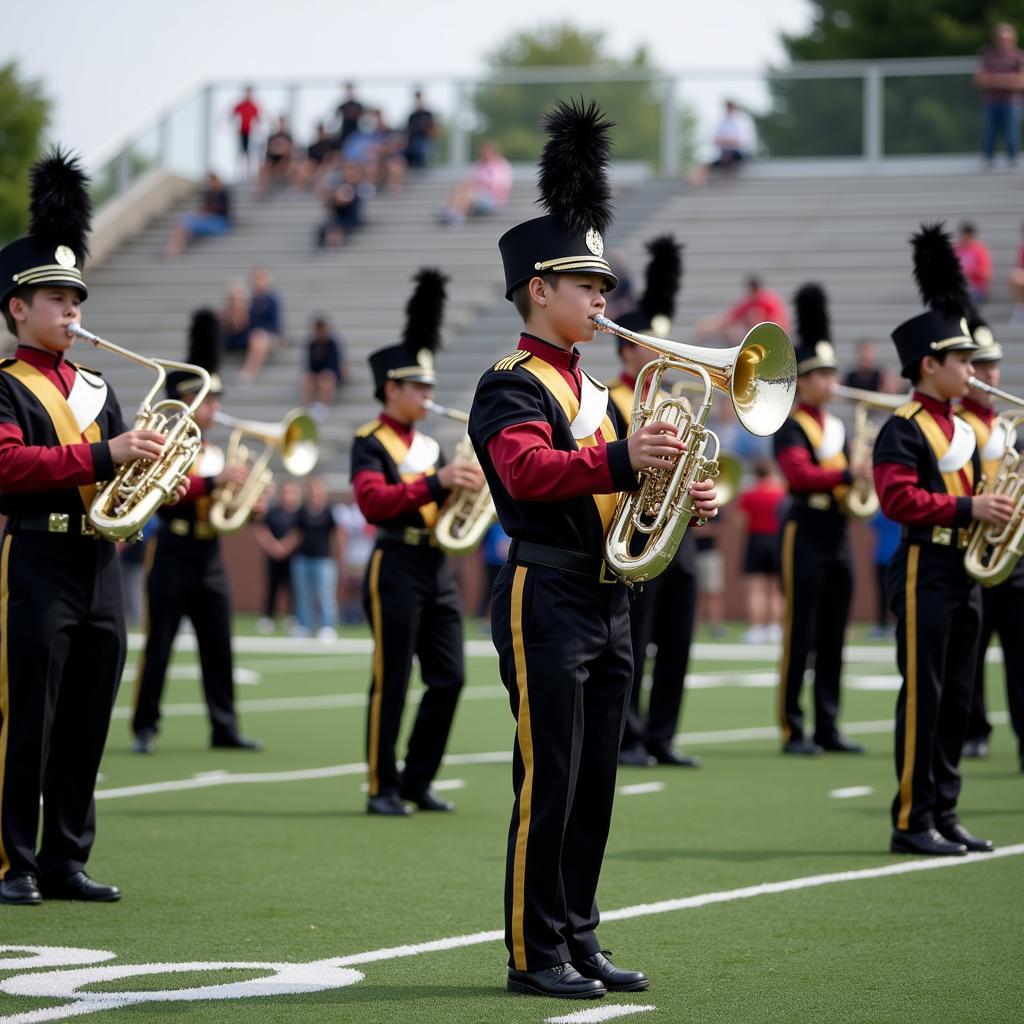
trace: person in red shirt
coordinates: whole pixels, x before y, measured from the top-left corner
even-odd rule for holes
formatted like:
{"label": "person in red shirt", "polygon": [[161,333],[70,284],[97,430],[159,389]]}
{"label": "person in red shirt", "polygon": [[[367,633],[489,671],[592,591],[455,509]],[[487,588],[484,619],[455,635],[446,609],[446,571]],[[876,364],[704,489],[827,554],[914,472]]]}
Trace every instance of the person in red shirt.
{"label": "person in red shirt", "polygon": [[778,294],[765,287],[759,276],[753,275],[746,280],[746,294],[726,312],[703,318],[696,326],[696,336],[698,340],[706,340],[718,337],[725,337],[729,344],[737,344],[756,323],[774,322],[788,332],[789,326],[789,315],[784,301]]}
{"label": "person in red shirt", "polygon": [[242,161],[245,179],[249,177],[252,130],[259,124],[262,116],[261,111],[254,98],[254,92],[252,86],[247,86],[244,91],[243,98],[232,108],[231,119],[237,122],[238,132],[239,153]]}
{"label": "person in red shirt", "polygon": [[989,247],[977,237],[977,230],[972,222],[962,222],[959,227],[955,251],[968,284],[971,297],[976,302],[983,302],[988,298],[993,274],[993,264]]}
{"label": "person in red shirt", "polygon": [[[1011,271],[1009,282],[1010,291],[1013,304],[1013,310],[1010,321],[1011,325],[1024,323],[1024,243],[1019,248],[1015,267]],[[1024,225],[1022,225],[1022,234],[1024,234]]]}
{"label": "person in red shirt", "polygon": [[747,518],[747,541],[744,568],[749,627],[743,638],[745,642],[758,643],[781,639],[781,594],[778,587],[779,560],[778,539],[781,509],[786,497],[786,489],[775,473],[772,463],[765,458],[757,462],[754,468],[756,483],[739,497],[738,506]]}

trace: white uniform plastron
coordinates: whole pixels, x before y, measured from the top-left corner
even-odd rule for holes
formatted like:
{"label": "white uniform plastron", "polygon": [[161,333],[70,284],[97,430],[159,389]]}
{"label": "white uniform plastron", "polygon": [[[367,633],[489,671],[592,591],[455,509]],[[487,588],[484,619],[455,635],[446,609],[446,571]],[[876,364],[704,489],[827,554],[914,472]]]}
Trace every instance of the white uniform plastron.
{"label": "white uniform plastron", "polygon": [[96,419],[105,404],[107,392],[107,385],[100,376],[76,366],[76,376],[70,392],[66,400],[77,422],[80,432],[84,432]]}
{"label": "white uniform plastron", "polygon": [[196,472],[201,477],[216,477],[224,470],[226,461],[224,452],[219,448],[213,445],[204,445],[196,464]]}
{"label": "white uniform plastron", "polygon": [[1016,441],[1016,430],[1005,431],[1006,422],[997,418],[994,423],[988,440],[980,452],[980,456],[983,461],[998,460],[1002,458],[1007,447],[1015,447]]}
{"label": "white uniform plastron", "polygon": [[407,453],[402,463],[398,468],[400,474],[417,474],[425,472],[437,463],[440,452],[439,445],[434,439],[420,433],[415,432]]}
{"label": "white uniform plastron", "polygon": [[843,451],[846,435],[845,427],[843,423],[838,417],[826,412],[823,416],[822,442],[815,452],[816,460],[823,461],[829,459]]}
{"label": "white uniform plastron", "polygon": [[954,432],[948,451],[938,460],[938,467],[941,472],[945,473],[957,471],[964,467],[971,458],[976,448],[976,436],[974,431],[966,421],[959,417],[953,416]]}
{"label": "white uniform plastron", "polygon": [[572,437],[577,441],[595,435],[608,412],[608,389],[591,378],[585,373],[581,373],[581,390],[579,411],[571,424]]}

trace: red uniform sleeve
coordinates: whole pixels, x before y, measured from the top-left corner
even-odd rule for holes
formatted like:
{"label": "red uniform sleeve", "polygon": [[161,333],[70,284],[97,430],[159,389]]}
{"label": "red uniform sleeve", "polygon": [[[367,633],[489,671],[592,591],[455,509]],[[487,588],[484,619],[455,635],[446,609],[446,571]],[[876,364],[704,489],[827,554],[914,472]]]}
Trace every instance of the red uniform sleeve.
{"label": "red uniform sleeve", "polygon": [[431,501],[436,500],[431,491],[428,476],[424,475],[409,483],[389,484],[383,473],[364,470],[355,475],[352,482],[357,505],[368,522],[373,523],[383,522],[414,510]]}
{"label": "red uniform sleeve", "polygon": [[185,496],[179,500],[182,503],[193,502],[199,498],[209,495],[214,490],[214,478],[195,475],[186,476],[186,482],[188,486],[188,490]]}
{"label": "red uniform sleeve", "polygon": [[16,423],[0,423],[0,489],[8,493],[19,493],[53,490],[68,487],[77,487],[97,481],[92,446],[89,442],[64,446],[25,446],[21,429]]}
{"label": "red uniform sleeve", "polygon": [[623,488],[615,486],[609,452],[610,446],[600,441],[595,445],[571,452],[557,450],[552,447],[551,425],[544,421],[530,421],[511,425],[494,434],[486,444],[495,468],[511,498],[518,501],[555,501],[595,494],[614,493]]}
{"label": "red uniform sleeve", "polygon": [[897,463],[876,464],[873,469],[875,488],[883,513],[890,519],[906,525],[927,525],[950,526],[957,525],[958,496],[930,491],[919,486],[917,472],[913,468]]}
{"label": "red uniform sleeve", "polygon": [[777,453],[776,460],[789,486],[791,493],[805,493],[826,492],[841,484],[850,482],[848,471],[844,469],[826,469],[815,463],[809,451],[805,447],[793,445]]}

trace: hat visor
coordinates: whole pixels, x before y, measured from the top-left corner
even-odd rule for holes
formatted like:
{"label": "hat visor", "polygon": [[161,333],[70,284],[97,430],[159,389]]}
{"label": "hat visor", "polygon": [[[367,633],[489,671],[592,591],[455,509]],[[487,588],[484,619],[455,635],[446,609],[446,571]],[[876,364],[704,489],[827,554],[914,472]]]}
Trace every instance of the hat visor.
{"label": "hat visor", "polygon": [[67,287],[76,289],[79,293],[83,302],[88,296],[88,289],[83,280],[79,277],[59,271],[54,271],[49,273],[19,275],[20,278],[11,289],[23,286],[28,287]]}
{"label": "hat visor", "polygon": [[619,283],[618,278],[611,272],[607,263],[602,259],[592,261],[581,258],[577,261],[566,258],[562,260],[549,262],[566,264],[562,266],[542,265],[531,272],[529,276],[525,277],[511,285],[506,292],[505,298],[510,300],[513,292],[534,277],[544,274],[593,274],[601,276],[607,283],[606,293],[612,291]]}
{"label": "hat visor", "polygon": [[436,384],[437,378],[434,371],[425,369],[421,367],[412,367],[408,368],[402,368],[391,371],[387,374],[387,379],[400,383],[408,382],[428,384],[432,385]]}
{"label": "hat visor", "polygon": [[798,363],[797,368],[798,376],[820,369],[837,370],[838,366],[837,361],[818,357],[814,357]]}

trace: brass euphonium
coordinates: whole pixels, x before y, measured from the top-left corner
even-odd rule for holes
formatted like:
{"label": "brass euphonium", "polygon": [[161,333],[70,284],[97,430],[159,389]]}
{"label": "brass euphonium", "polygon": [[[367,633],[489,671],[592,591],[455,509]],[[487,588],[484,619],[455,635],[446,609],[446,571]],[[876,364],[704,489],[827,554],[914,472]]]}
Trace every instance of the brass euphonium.
{"label": "brass euphonium", "polygon": [[[202,436],[192,416],[203,401],[210,387],[210,374],[201,366],[169,360],[148,358],[99,337],[76,324],[68,326],[68,333],[153,370],[158,379],[141,401],[132,430],[154,430],[166,436],[162,455],[155,462],[139,459],[119,465],[114,477],[99,490],[90,505],[87,518],[99,534],[108,540],[119,541],[138,539],[145,525],[161,504],[173,495],[200,453]],[[200,387],[190,404],[174,399],[154,400],[164,387],[167,369],[182,370],[201,379]]]}
{"label": "brass euphonium", "polygon": [[[789,415],[795,396],[796,361],[792,343],[779,325],[766,322],[754,326],[739,345],[730,349],[714,349],[688,345],[630,331],[599,314],[593,318],[598,328],[656,352],[660,357],[645,365],[636,379],[630,433],[656,420],[673,423],[687,450],[667,469],[641,469],[638,490],[621,494],[605,543],[605,559],[611,571],[629,583],[639,583],[657,576],[670,563],[694,514],[690,489],[693,483],[718,475],[718,435],[706,428],[715,387],[729,395],[739,422],[750,432],[762,436],[775,432]],[[660,395],[662,377],[669,369],[696,375],[703,386],[703,399],[696,413],[686,410],[685,399]],[[633,543],[638,534],[647,538],[638,552]]]}
{"label": "brass euphonium", "polygon": [[[743,474],[743,464],[739,456],[729,451],[720,451],[717,456],[718,472],[715,478],[719,507],[724,507],[733,501],[739,492]],[[685,394],[695,390],[703,390],[701,383],[684,379],[673,384],[670,394],[680,399],[684,411],[692,417],[692,408]]]}
{"label": "brass euphonium", "polygon": [[[440,548],[450,555],[462,555],[470,553],[480,544],[487,530],[496,518],[496,511],[486,482],[478,491],[472,491],[462,487],[454,487],[440,512],[433,528],[434,538]],[[424,408],[431,412],[464,424],[468,423],[469,417],[467,413],[442,406],[428,399],[423,404]],[[460,441],[453,454],[453,460],[480,465],[467,433]]]}
{"label": "brass euphonium", "polygon": [[[268,466],[275,451],[280,452],[282,465],[286,472],[293,476],[305,476],[316,466],[319,455],[317,426],[311,416],[303,408],[290,411],[280,422],[244,421],[220,412],[214,415],[215,422],[231,428],[225,459],[225,466],[241,466],[249,468],[243,483],[227,482],[217,488],[212,499],[209,512],[210,523],[220,534],[236,533],[248,522],[254,507],[272,482],[273,472]],[[258,454],[242,442],[247,437],[263,442],[263,450]]]}
{"label": "brass euphonium", "polygon": [[[909,395],[895,395],[836,384],[832,389],[833,397],[855,402],[853,435],[850,447],[850,463],[871,462],[874,444],[881,426],[871,419],[870,410],[877,409],[893,411],[910,401]],[[856,479],[850,486],[844,502],[846,512],[854,518],[865,519],[872,517],[878,511],[879,502],[871,480]]]}
{"label": "brass euphonium", "polygon": [[[1014,503],[1014,512],[1009,522],[1002,526],[977,521],[970,528],[969,542],[965,554],[965,569],[970,576],[986,587],[997,586],[1009,577],[1024,552],[1024,453],[1018,452],[1015,446],[1017,429],[1024,424],[1024,413],[1013,415],[1002,413],[996,419],[992,429],[1001,429],[1007,441],[994,480],[985,480],[979,493],[1007,495]],[[973,388],[1020,407],[1024,407],[1024,400],[972,377],[968,383]]]}

